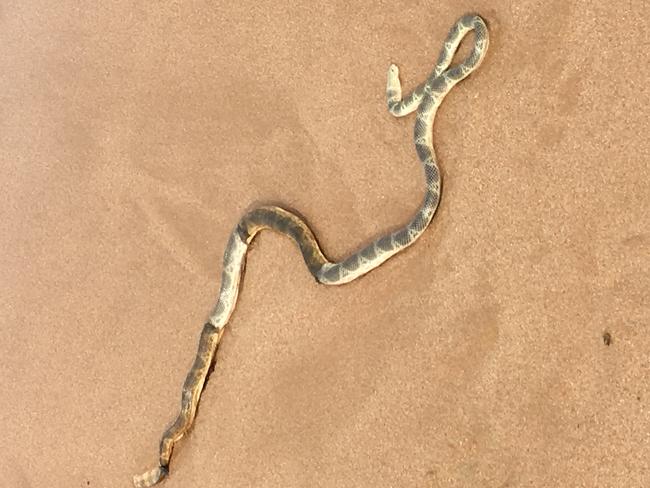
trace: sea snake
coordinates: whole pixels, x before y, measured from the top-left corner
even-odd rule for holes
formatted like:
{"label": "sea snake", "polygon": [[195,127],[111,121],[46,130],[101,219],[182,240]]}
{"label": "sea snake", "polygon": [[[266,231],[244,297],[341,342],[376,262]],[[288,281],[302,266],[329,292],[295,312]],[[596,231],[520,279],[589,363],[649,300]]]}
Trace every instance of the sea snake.
{"label": "sea snake", "polygon": [[[220,292],[217,303],[202,331],[196,357],[183,385],[180,411],[174,422],[164,433],[161,440],[158,466],[132,479],[136,488],[153,486],[167,476],[174,444],[184,436],[193,424],[202,390],[226,325],[235,307],[248,248],[255,236],[264,229],[270,229],[290,237],[299,247],[307,267],[319,284],[340,285],[356,279],[379,266],[388,259],[415,242],[430,223],[438,206],[441,189],[441,179],[435,156],[432,139],[432,128],[436,112],[446,94],[480,65],[487,51],[489,40],[486,24],[479,15],[469,14],[460,18],[451,28],[432,74],[410,94],[403,99],[398,69],[393,63],[388,69],[386,94],[388,111],[399,118],[417,110],[414,129],[415,148],[423,166],[426,180],[424,200],[416,215],[404,227],[378,238],[341,262],[331,262],[324,255],[312,231],[303,219],[294,213],[276,206],[262,206],[245,213],[231,234],[224,253]],[[462,63],[450,67],[451,62],[463,38],[473,29],[475,41],[470,54]]]}

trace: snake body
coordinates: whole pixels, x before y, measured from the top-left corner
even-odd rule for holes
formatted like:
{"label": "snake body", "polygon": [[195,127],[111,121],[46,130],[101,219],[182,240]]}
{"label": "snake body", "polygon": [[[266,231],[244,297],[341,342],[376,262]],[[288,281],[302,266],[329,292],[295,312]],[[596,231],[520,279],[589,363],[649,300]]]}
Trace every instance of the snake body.
{"label": "snake body", "polygon": [[[262,206],[245,213],[231,234],[224,255],[220,291],[218,301],[202,331],[195,360],[183,385],[180,411],[174,422],[164,433],[160,442],[160,453],[157,467],[132,479],[136,488],[152,487],[168,474],[170,460],[174,446],[188,431],[193,423],[201,393],[218,346],[236,303],[248,248],[255,236],[263,230],[270,229],[290,237],[298,246],[310,272],[318,282],[327,285],[338,285],[350,282],[379,266],[392,256],[414,243],[432,220],[440,199],[441,180],[432,142],[432,128],[435,114],[446,94],[480,65],[487,50],[489,39],[486,24],[478,15],[469,14],[460,18],[450,30],[434,69],[427,79],[403,99],[397,66],[391,65],[388,70],[386,95],[389,112],[398,118],[417,110],[414,131],[415,149],[424,168],[426,182],[424,200],[415,216],[402,228],[378,238],[341,262],[331,262],[324,255],[313,232],[301,217],[285,209],[275,206]],[[451,62],[462,40],[471,31],[475,32],[475,41],[470,54],[463,62],[450,68]]]}

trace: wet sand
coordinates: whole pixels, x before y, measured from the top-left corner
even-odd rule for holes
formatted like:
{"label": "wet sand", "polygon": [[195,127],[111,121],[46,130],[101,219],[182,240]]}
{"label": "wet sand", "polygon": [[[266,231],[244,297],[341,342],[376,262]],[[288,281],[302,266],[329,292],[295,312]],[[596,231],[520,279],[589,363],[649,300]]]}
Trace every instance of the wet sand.
{"label": "wet sand", "polygon": [[241,487],[639,487],[650,486],[650,244],[649,221],[650,101],[646,3],[594,1],[579,9],[559,0],[547,2],[388,2],[279,5],[273,2],[171,2],[143,7],[124,1],[82,9],[74,2],[9,2],[0,8],[0,270],[0,427],[3,434],[0,479],[11,487],[130,487],[130,477],[154,465],[160,433],[177,412],[182,382],[193,359],[200,330],[218,294],[221,258],[229,233],[243,212],[256,202],[280,202],[300,211],[311,223],[329,257],[340,259],[380,234],[407,221],[420,203],[423,179],[412,142],[413,116],[395,120],[384,108],[385,73],[390,61],[398,64],[407,90],[427,76],[449,28],[462,13],[475,10],[489,22],[491,43],[484,65],[451,92],[438,114],[433,137],[443,176],[443,201],[430,228],[416,245],[357,282],[333,288],[316,285],[290,240],[271,233],[261,234],[251,252],[238,307],[218,352],[216,368],[204,392],[195,428],[176,451],[165,488],[200,486]]}

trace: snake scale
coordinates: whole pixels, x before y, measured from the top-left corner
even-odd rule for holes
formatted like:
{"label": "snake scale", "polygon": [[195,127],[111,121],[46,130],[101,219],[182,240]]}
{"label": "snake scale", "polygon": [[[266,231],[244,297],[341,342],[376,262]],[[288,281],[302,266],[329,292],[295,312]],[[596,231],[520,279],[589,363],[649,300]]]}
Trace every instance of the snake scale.
{"label": "snake scale", "polygon": [[[319,283],[327,285],[340,285],[356,279],[379,266],[392,256],[414,243],[430,223],[438,206],[441,189],[441,179],[435,156],[432,139],[432,128],[436,112],[446,94],[481,64],[488,47],[489,39],[486,24],[479,15],[469,14],[461,17],[451,28],[432,73],[408,95],[403,98],[397,65],[392,64],[388,69],[386,97],[389,112],[397,118],[417,111],[414,130],[415,149],[424,168],[426,184],[423,203],[411,221],[402,228],[378,238],[341,262],[331,262],[324,255],[315,236],[304,220],[294,213],[276,206],[262,206],[245,213],[231,234],[224,254],[219,299],[202,331],[196,357],[183,385],[180,411],[176,419],[164,433],[160,442],[158,467],[132,479],[136,488],[150,487],[161,481],[169,472],[169,464],[174,446],[188,431],[193,423],[202,390],[226,325],[235,307],[248,248],[255,236],[262,230],[270,229],[290,237],[299,247],[308,269]],[[462,39],[472,30],[475,35],[475,42],[469,55],[462,63],[449,67]]]}

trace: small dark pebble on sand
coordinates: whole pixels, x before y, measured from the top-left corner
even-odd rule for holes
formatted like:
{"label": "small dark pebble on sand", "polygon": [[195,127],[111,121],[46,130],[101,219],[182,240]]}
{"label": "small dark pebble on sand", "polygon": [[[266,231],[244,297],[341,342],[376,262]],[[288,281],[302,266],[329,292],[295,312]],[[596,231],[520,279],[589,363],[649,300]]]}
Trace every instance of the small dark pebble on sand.
{"label": "small dark pebble on sand", "polygon": [[610,333],[606,331],[606,332],[603,333],[603,341],[606,346],[607,346],[611,345],[612,341],[612,337]]}

